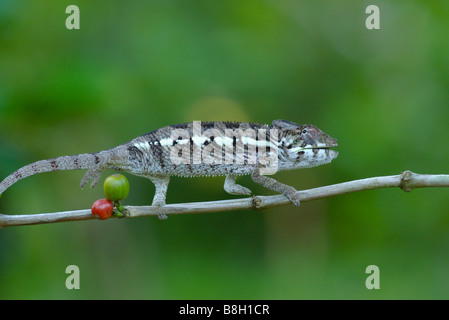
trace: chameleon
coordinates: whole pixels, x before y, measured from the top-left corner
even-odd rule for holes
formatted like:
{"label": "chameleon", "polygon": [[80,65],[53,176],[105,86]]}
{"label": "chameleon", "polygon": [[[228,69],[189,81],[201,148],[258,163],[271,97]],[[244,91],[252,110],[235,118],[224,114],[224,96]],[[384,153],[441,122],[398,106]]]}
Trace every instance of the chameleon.
{"label": "chameleon", "polygon": [[[236,183],[236,178],[241,175],[250,175],[253,181],[273,191],[284,194],[296,207],[300,205],[299,195],[294,187],[282,183],[269,176],[279,171],[313,167],[328,163],[338,156],[338,152],[329,148],[337,146],[337,141],[313,125],[307,124],[301,125],[285,120],[273,120],[271,125],[245,122],[203,122],[197,121],[167,126],[147,133],[114,148],[98,152],[64,156],[42,160],[29,164],[17,170],[5,178],[0,184],[0,196],[11,186],[22,179],[35,174],[54,171],[87,169],[80,183],[81,189],[90,182],[92,188],[100,181],[102,170],[111,169],[150,179],[156,187],[152,203],[153,206],[164,206],[171,176],[193,177],[198,176],[225,176],[224,189],[227,193],[234,195],[252,195],[251,190]],[[159,219],[165,219],[167,215],[159,215]]]}

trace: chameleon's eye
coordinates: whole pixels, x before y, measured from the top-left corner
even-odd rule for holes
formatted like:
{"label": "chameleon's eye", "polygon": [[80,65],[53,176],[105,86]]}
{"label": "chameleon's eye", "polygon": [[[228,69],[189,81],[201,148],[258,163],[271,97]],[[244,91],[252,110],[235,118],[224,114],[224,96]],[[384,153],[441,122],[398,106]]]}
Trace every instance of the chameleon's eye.
{"label": "chameleon's eye", "polygon": [[315,128],[311,127],[307,128],[304,128],[301,132],[301,138],[308,144],[313,144],[315,143],[317,138],[318,138],[318,132]]}

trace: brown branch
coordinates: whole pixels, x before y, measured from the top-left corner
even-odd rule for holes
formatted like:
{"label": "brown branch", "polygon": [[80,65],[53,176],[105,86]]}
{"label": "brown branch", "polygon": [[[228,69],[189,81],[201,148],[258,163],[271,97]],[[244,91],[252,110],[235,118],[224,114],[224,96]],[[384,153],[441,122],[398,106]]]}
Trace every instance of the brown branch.
{"label": "brown branch", "polygon": [[[306,190],[298,191],[301,202],[310,201],[358,191],[392,187],[399,187],[405,191],[410,192],[413,188],[432,187],[449,187],[449,175],[438,175],[416,174],[410,171],[406,171],[398,175],[376,177],[357,180]],[[150,216],[156,216],[160,214],[172,215],[179,214],[187,214],[220,212],[250,209],[262,210],[268,208],[291,204],[289,200],[283,195],[276,195],[272,196],[256,196],[248,198],[205,202],[200,202],[176,204],[169,204],[162,207],[144,206],[125,206],[124,210],[125,218],[130,218]],[[8,215],[0,214],[0,227],[19,226],[49,223],[96,219],[91,213],[90,209],[82,210],[48,213],[21,215]]]}

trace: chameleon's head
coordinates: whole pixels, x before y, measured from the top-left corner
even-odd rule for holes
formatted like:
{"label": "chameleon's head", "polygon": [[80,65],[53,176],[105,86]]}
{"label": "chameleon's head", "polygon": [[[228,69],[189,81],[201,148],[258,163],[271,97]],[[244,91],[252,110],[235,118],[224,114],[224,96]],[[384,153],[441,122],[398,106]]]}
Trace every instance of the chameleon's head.
{"label": "chameleon's head", "polygon": [[281,161],[280,165],[280,169],[289,169],[319,166],[330,162],[338,156],[338,152],[329,148],[337,146],[337,140],[331,137],[316,127],[309,124],[301,125],[285,120],[277,120],[273,122],[273,128],[280,130],[279,135],[278,156]]}

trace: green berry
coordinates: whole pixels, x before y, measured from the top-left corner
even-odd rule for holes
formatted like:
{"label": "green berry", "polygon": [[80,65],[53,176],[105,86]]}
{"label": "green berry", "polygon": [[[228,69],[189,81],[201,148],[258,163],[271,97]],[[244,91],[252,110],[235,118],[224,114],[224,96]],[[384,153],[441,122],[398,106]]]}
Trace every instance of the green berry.
{"label": "green berry", "polygon": [[126,177],[120,174],[115,174],[106,178],[104,182],[104,193],[107,199],[111,201],[118,201],[123,199],[127,197],[129,193],[129,183]]}

